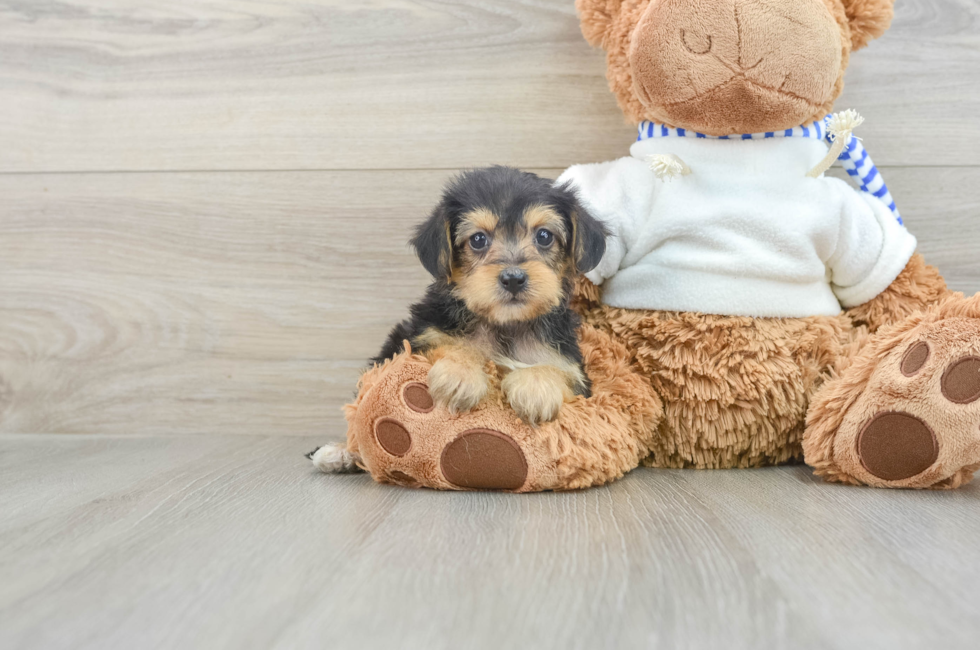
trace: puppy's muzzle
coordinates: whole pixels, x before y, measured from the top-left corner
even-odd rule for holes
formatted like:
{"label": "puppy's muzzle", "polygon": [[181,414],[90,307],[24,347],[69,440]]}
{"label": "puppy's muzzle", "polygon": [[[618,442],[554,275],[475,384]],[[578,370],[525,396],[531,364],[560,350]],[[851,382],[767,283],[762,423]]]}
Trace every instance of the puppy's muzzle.
{"label": "puppy's muzzle", "polygon": [[501,272],[499,276],[499,282],[502,287],[515,297],[526,289],[528,277],[526,272],[518,268],[508,268]]}

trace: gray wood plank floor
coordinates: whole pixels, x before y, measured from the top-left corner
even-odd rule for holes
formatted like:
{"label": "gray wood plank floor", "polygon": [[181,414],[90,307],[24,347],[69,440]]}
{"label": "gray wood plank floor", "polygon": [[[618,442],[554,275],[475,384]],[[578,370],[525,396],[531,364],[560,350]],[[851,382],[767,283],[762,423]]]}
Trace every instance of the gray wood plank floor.
{"label": "gray wood plank floor", "polygon": [[[804,468],[725,472],[637,471],[611,487],[570,494],[510,495],[419,492],[376,485],[364,476],[329,477],[314,473],[301,454],[345,432],[338,408],[351,394],[360,367],[428,280],[404,242],[454,169],[491,163],[518,165],[555,177],[566,165],[622,157],[633,137],[605,86],[603,55],[583,43],[571,0],[170,0],[0,1],[0,649],[268,648],[977,648],[980,642],[980,481],[954,493],[890,492],[825,485]],[[922,251],[958,291],[980,291],[980,4],[975,0],[899,0],[893,29],[854,58],[838,108],[854,107],[868,119],[859,132],[883,172]]]}
{"label": "gray wood plank floor", "polygon": [[980,517],[980,483],[956,492],[893,492],[822,484],[805,468],[710,472],[639,470],[607,488],[565,494],[509,495],[417,491],[378,486],[362,475],[332,477],[314,473],[302,455],[310,445],[309,438],[253,436],[24,436],[0,436],[0,647],[13,649],[204,648],[822,648],[976,648],[980,632]]}

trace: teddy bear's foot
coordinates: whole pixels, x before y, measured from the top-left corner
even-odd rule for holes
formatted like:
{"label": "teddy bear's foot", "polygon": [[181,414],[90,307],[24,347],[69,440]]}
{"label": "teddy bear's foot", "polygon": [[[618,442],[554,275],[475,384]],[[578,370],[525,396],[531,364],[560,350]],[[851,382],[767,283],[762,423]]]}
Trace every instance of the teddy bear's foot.
{"label": "teddy bear's foot", "polygon": [[455,490],[501,490],[519,492],[582,488],[614,480],[636,466],[645,454],[663,411],[659,399],[646,382],[630,370],[627,350],[604,335],[588,328],[582,334],[584,355],[593,375],[593,397],[579,397],[562,405],[554,421],[535,427],[528,425],[508,406],[498,377],[492,376],[487,396],[471,411],[456,413],[436,403],[427,385],[431,366],[425,358],[406,352],[364,374],[357,401],[347,407],[348,443],[344,453],[359,455],[359,463],[378,481],[405,486]]}
{"label": "teddy bear's foot", "polygon": [[840,378],[828,383],[811,405],[804,442],[806,461],[828,480],[885,487],[918,488],[954,488],[969,481],[980,466],[980,296],[969,299],[956,297],[925,313],[916,315],[874,336]]}
{"label": "teddy bear's foot", "polygon": [[351,426],[362,463],[380,481],[411,487],[429,487],[445,489],[488,489],[517,491],[531,487],[539,476],[541,468],[527,461],[530,454],[518,441],[526,441],[519,419],[491,398],[475,409],[460,413],[436,404],[427,384],[430,366],[424,358],[410,355],[401,355],[386,367],[380,382],[372,387],[359,403]]}

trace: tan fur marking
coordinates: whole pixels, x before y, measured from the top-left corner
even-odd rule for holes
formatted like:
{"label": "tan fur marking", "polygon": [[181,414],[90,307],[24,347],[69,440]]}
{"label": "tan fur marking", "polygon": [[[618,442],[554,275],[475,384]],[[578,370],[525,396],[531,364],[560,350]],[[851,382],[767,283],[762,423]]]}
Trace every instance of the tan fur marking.
{"label": "tan fur marking", "polygon": [[560,215],[551,208],[543,205],[536,205],[530,207],[525,211],[524,216],[525,223],[529,234],[533,239],[534,235],[539,228],[546,228],[554,233],[560,240],[565,241],[567,234],[563,220]]}
{"label": "tan fur marking", "polygon": [[454,293],[465,302],[470,310],[496,323],[504,323],[530,320],[541,316],[561,304],[561,276],[544,262],[535,260],[519,265],[528,274],[528,289],[522,296],[521,300],[513,302],[499,284],[499,274],[506,266],[499,264],[487,264],[473,268],[467,273],[457,273],[454,277],[455,284]]}
{"label": "tan fur marking", "polygon": [[580,365],[571,361],[546,343],[533,338],[528,338],[517,343],[513,351],[513,357],[493,359],[498,366],[511,369],[515,369],[525,365],[553,367],[565,375],[567,384],[574,391],[585,387],[585,376]]}
{"label": "tan fur marking", "polygon": [[504,267],[498,264],[488,264],[471,269],[466,273],[458,273],[455,278],[455,287],[453,291],[458,298],[462,299],[470,310],[482,316],[487,316],[500,301],[506,299],[503,289],[499,285],[499,275]]}
{"label": "tan fur marking", "polygon": [[[428,356],[428,351],[437,349],[439,347],[456,345],[460,343],[459,339],[451,336],[435,328],[430,327],[415,337],[411,341],[413,349],[420,351]],[[435,360],[430,358],[430,362]]]}
{"label": "tan fur marking", "polygon": [[461,245],[465,242],[474,234],[481,232],[486,232],[488,236],[493,234],[499,221],[498,216],[490,210],[486,208],[478,208],[462,215],[460,225],[457,230],[456,241],[456,245]]}
{"label": "tan fur marking", "polygon": [[560,304],[561,298],[561,277],[549,266],[545,263],[540,261],[529,261],[521,266],[528,273],[528,290],[526,300],[526,315],[523,320],[529,320],[543,315]]}
{"label": "tan fur marking", "polygon": [[[435,403],[445,407],[453,414],[471,411],[484,398],[489,388],[489,379],[484,370],[486,360],[480,352],[469,346],[462,340],[443,335],[452,342],[427,350],[425,355],[433,365],[428,374],[427,380],[429,391]],[[426,334],[433,331],[429,329]]]}
{"label": "tan fur marking", "polygon": [[514,411],[525,421],[533,425],[553,420],[557,417],[563,403],[574,399],[574,393],[569,384],[569,375],[556,367],[542,365],[515,369],[506,375],[501,383],[501,387]]}

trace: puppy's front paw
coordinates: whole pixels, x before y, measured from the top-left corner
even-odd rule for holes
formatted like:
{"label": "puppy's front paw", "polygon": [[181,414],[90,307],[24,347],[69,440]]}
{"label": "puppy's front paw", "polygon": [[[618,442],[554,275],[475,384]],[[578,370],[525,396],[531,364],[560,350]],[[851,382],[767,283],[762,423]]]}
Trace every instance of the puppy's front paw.
{"label": "puppy's front paw", "polygon": [[436,403],[445,407],[453,414],[470,411],[485,397],[489,387],[489,379],[481,366],[447,357],[437,361],[428,372],[428,385],[430,394]]}
{"label": "puppy's front paw", "polygon": [[514,411],[524,420],[532,425],[550,421],[556,418],[563,403],[572,399],[574,395],[568,384],[568,378],[558,369],[548,366],[535,366],[527,368],[520,368],[512,371],[501,381],[501,387]]}

